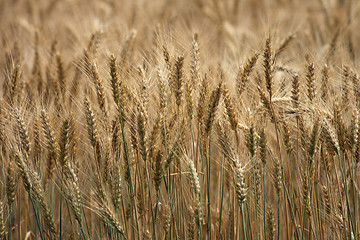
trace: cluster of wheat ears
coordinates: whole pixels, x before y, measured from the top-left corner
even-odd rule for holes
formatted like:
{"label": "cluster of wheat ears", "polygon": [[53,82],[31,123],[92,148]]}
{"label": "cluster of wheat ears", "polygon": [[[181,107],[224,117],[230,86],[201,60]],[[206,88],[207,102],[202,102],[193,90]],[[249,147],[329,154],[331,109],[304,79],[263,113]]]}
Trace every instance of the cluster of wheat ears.
{"label": "cluster of wheat ears", "polygon": [[243,239],[247,240],[298,239],[360,239],[360,177],[358,173],[360,158],[360,82],[358,71],[360,34],[356,29],[360,22],[360,3],[354,0],[285,1],[245,0],[147,1],[75,0],[71,1],[43,0],[12,1],[2,0],[0,4],[0,86],[0,239]]}

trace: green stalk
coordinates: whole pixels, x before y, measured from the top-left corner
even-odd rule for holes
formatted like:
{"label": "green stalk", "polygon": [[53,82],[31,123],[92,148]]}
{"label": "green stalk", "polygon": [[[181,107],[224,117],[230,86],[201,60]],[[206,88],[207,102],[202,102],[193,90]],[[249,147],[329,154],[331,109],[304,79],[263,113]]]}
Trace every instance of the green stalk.
{"label": "green stalk", "polygon": [[[167,188],[168,200],[170,205],[171,213],[171,217],[174,218],[175,218],[174,209],[173,210],[174,205],[173,207],[173,202],[171,198],[171,171],[170,167],[171,163],[169,164],[168,173],[168,183]],[[173,224],[170,224],[169,235],[171,239],[171,229],[172,231],[171,225]]]}
{"label": "green stalk", "polygon": [[152,208],[151,195],[152,197],[151,190],[151,182],[149,176],[149,174],[147,170],[148,170],[147,163],[145,163],[146,173],[146,175],[148,183],[148,190],[149,204],[150,204],[149,208],[151,211],[152,220],[153,224],[153,238],[156,239],[155,231],[156,219],[154,216],[154,213]]}
{"label": "green stalk", "polygon": [[82,239],[86,240],[86,238],[83,230],[81,226],[80,227],[80,239]]}
{"label": "green stalk", "polygon": [[224,175],[223,158],[222,159],[221,166],[222,166],[221,170],[220,179],[220,186],[219,190],[220,198],[219,215],[219,234],[221,233],[222,221],[221,222],[222,216],[223,203],[224,191]]}
{"label": "green stalk", "polygon": [[[351,225],[351,229],[354,234],[354,239],[357,240],[357,233],[355,232],[355,228],[353,222],[353,220],[351,214],[350,205],[348,195],[348,193],[346,181],[343,169],[342,167],[340,154],[338,154],[339,166],[341,172],[343,184],[345,193],[347,209],[348,214],[349,218],[349,225]],[[351,230],[350,232],[350,237],[351,235]]]}
{"label": "green stalk", "polygon": [[[357,205],[356,203],[357,199],[356,197],[355,188],[354,179],[352,179],[352,187],[353,193],[352,191],[353,199],[353,205],[354,219],[357,219],[356,214]],[[357,225],[355,220],[354,228],[354,232],[357,233]]]}
{"label": "green stalk", "polygon": [[245,218],[245,214],[244,210],[243,203],[240,204],[241,210],[242,222],[244,237],[245,235],[245,240],[249,239],[248,238],[246,229]]}
{"label": "green stalk", "polygon": [[[128,153],[127,144],[125,136],[124,122],[123,121],[121,110],[119,104],[119,100],[117,104],[121,128],[123,142],[124,152],[125,150],[125,155],[127,166],[127,170],[129,174],[129,183],[130,194],[132,201],[133,206],[135,206],[134,208],[135,210],[135,215],[136,219],[138,219],[136,207],[135,204],[135,199],[133,187],[131,171],[130,167],[130,163]],[[138,231],[139,233],[139,228],[138,221],[136,221],[137,232]]]}
{"label": "green stalk", "polygon": [[249,208],[247,201],[246,203],[245,201],[246,205],[247,212],[248,218],[248,222],[250,237],[250,239],[253,240],[252,232],[250,219]]}
{"label": "green stalk", "polygon": [[300,237],[296,223],[295,216],[292,204],[291,205],[291,200],[287,189],[284,181],[282,177],[281,180],[285,190],[288,202],[290,206],[292,220],[293,220],[296,232],[297,239],[299,240],[300,238]]}
{"label": "green stalk", "polygon": [[84,207],[82,207],[83,215],[84,215],[84,219],[87,231],[89,239],[91,240],[91,237],[89,229],[87,220],[85,212]]}
{"label": "green stalk", "polygon": [[[79,238],[82,239],[86,240],[86,236],[81,223],[82,222],[78,221],[80,231],[80,235]],[[89,235],[89,239],[92,239],[90,237]]]}
{"label": "green stalk", "polygon": [[[291,217],[293,221],[295,228],[296,235],[298,240],[300,240],[300,235],[297,227],[296,222],[294,211],[289,194],[289,193],[285,184],[283,177],[281,175],[281,181],[283,185],[286,195],[288,202],[290,206],[291,213]],[[275,161],[274,157],[269,149],[268,148],[268,152],[273,162],[275,163]]]}
{"label": "green stalk", "polygon": [[12,222],[13,204],[12,204],[9,209],[9,226],[8,235],[8,239],[11,240],[12,238]]}
{"label": "green stalk", "polygon": [[[292,165],[291,156],[288,152],[287,154],[287,159],[289,170],[290,183],[294,183],[293,182],[293,169]],[[277,239],[279,240],[280,232],[280,220],[279,216],[280,214],[279,210],[280,211],[279,207],[280,203],[280,199],[278,199],[278,237]],[[292,192],[293,192],[292,197],[292,198],[295,204],[294,193],[294,189],[292,184],[291,184]],[[272,155],[270,151],[269,150],[270,154],[273,160],[274,163],[275,161]],[[278,197],[280,197],[279,195]]]}
{"label": "green stalk", "polygon": [[40,234],[41,239],[44,240],[43,231],[42,229],[40,220],[38,214],[37,208],[33,199],[30,193],[29,192],[29,196],[32,203],[35,215],[36,221]]}
{"label": "green stalk", "polygon": [[[205,157],[203,152],[200,147],[200,155],[202,162],[202,172],[204,169]],[[203,238],[202,230],[200,222],[199,221],[198,226],[200,230],[200,239],[202,240]],[[200,143],[201,145],[201,142]]]}
{"label": "green stalk", "polygon": [[264,164],[263,171],[263,218],[264,234],[264,239],[266,240],[266,193],[265,176],[265,166]]}
{"label": "green stalk", "polygon": [[[64,209],[65,210],[64,213],[64,222],[63,220],[64,224],[64,227],[63,232],[64,232],[63,236],[66,236],[67,222],[67,216],[68,218],[66,210]],[[65,206],[67,204],[65,201]]]}
{"label": "green stalk", "polygon": [[254,190],[254,194],[255,198],[254,196],[255,206],[255,235],[257,240],[258,238],[258,227],[259,229],[258,225],[257,212],[256,212],[258,208],[258,202],[256,197],[257,193],[257,190],[255,182],[256,177],[255,174],[255,166],[254,162],[255,160],[256,159],[252,158],[252,164],[253,176]]}
{"label": "green stalk", "polygon": [[[354,157],[353,159],[354,153],[354,148],[353,146],[351,154],[350,169],[353,170],[349,172],[353,173],[351,175],[352,190],[353,203],[353,207],[354,219],[358,219],[356,217],[356,211],[357,207],[356,200],[357,200],[355,190],[354,177],[356,180],[356,171],[354,167]],[[356,220],[355,222],[354,229],[356,234],[357,230]]]}
{"label": "green stalk", "polygon": [[307,200],[309,195],[309,191],[311,182],[311,177],[310,175],[308,181],[307,186],[308,186],[305,197],[305,201],[303,209],[303,213],[302,228],[302,240],[304,239],[304,230],[306,222],[306,218],[307,204]]}
{"label": "green stalk", "polygon": [[278,196],[277,207],[277,226],[278,224],[277,229],[277,240],[281,239],[280,238],[280,196]]}
{"label": "green stalk", "polygon": [[153,220],[153,239],[156,239],[155,231],[155,227],[157,218],[158,207],[159,201],[160,189],[157,193],[156,201],[155,212]]}
{"label": "green stalk", "polygon": [[313,215],[314,223],[313,222],[314,228],[314,235],[316,239],[318,239],[320,235],[320,227],[319,227],[321,223],[320,216],[319,217],[320,210],[317,210],[320,208],[319,204],[320,203],[316,200],[321,198],[316,194],[319,192],[319,187],[317,192],[316,190],[314,181],[313,180],[313,193],[315,197],[314,198],[315,214]]}
{"label": "green stalk", "polygon": [[21,239],[21,191],[19,191],[19,195],[18,208],[18,239]]}
{"label": "green stalk", "polygon": [[209,239],[211,239],[211,211],[210,202],[211,204],[210,195],[210,183],[211,165],[211,130],[209,133],[209,152],[208,161],[207,178],[207,194],[208,200],[207,198],[208,209],[208,213],[207,228]]}
{"label": "green stalk", "polygon": [[60,233],[59,231],[60,236],[59,236],[60,238],[58,239],[62,240],[62,201],[63,185],[63,175],[64,167],[62,167],[61,172],[61,183],[60,198],[60,206],[59,208],[60,212],[59,210],[60,216]]}

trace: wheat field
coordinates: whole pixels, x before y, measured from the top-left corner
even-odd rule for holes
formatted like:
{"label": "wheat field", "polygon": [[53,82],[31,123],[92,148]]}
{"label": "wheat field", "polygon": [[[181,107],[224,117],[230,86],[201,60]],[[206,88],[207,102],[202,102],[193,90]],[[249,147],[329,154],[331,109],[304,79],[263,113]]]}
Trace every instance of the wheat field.
{"label": "wheat field", "polygon": [[247,240],[312,239],[360,239],[360,128],[360,81],[359,77],[360,35],[360,2],[356,0],[134,0],[0,0],[0,239],[130,239],[243,239]]}

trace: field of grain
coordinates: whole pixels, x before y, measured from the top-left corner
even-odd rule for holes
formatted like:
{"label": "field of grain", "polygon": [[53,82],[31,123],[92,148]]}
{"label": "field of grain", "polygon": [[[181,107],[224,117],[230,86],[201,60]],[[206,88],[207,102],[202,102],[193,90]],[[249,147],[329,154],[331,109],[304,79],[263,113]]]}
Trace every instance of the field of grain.
{"label": "field of grain", "polygon": [[243,239],[247,240],[312,239],[360,239],[360,81],[359,76],[360,36],[360,2],[355,0],[173,0],[0,0],[0,239],[117,239]]}

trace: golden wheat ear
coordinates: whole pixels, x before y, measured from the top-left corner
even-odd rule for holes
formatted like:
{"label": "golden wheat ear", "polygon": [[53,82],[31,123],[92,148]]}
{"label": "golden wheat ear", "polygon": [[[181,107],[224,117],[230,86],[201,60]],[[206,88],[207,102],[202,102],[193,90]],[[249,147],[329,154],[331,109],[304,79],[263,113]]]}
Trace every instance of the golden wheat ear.
{"label": "golden wheat ear", "polygon": [[236,82],[236,83],[237,92],[239,99],[246,88],[249,78],[250,74],[253,70],[258,59],[259,55],[259,53],[255,53],[252,57],[248,59],[245,65],[239,69],[239,71],[235,80]]}
{"label": "golden wheat ear", "polygon": [[6,174],[6,187],[7,201],[9,209],[11,209],[13,204],[15,200],[15,196],[16,186],[17,186],[15,176],[16,178],[15,171],[15,164],[12,158],[8,164]]}

